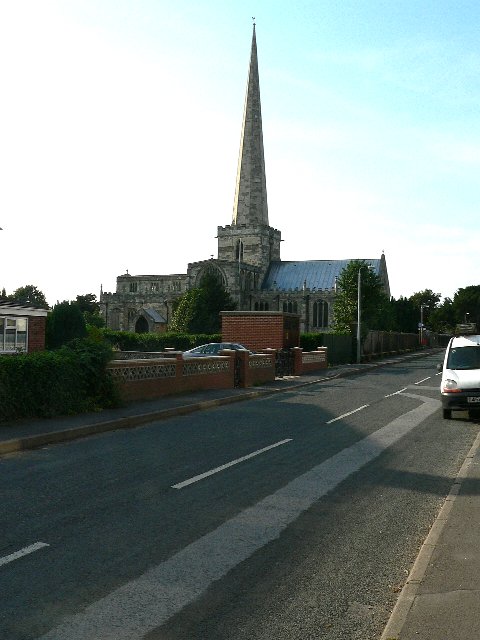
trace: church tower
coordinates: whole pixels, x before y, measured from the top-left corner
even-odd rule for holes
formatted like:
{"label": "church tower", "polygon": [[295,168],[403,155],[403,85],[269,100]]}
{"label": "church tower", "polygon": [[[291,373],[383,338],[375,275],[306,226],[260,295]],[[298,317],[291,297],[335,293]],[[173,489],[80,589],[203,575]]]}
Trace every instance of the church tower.
{"label": "church tower", "polygon": [[239,273],[243,270],[245,275],[255,273],[255,284],[260,285],[271,261],[280,261],[280,247],[281,235],[279,231],[269,226],[264,152],[259,77],[255,25],[254,23],[252,39],[249,70],[243,116],[239,155],[232,220],[232,224],[224,227],[218,227],[218,260],[223,261],[236,262],[239,266]]}

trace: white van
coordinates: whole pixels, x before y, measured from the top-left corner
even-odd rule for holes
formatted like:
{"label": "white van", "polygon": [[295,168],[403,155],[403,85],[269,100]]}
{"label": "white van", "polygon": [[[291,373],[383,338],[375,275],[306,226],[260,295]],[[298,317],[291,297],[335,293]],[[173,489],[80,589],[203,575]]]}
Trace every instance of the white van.
{"label": "white van", "polygon": [[464,335],[451,338],[447,348],[443,365],[438,365],[442,372],[441,385],[440,389],[443,412],[443,418],[450,419],[452,410],[468,410],[476,408],[480,409],[480,335]]}

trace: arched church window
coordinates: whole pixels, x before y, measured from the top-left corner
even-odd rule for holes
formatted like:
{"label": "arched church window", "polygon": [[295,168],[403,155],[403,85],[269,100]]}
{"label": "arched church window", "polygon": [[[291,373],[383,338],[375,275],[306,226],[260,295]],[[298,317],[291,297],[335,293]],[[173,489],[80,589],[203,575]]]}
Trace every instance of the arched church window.
{"label": "arched church window", "polygon": [[317,300],[313,305],[313,326],[319,328],[324,328],[328,327],[328,303],[323,300]]}
{"label": "arched church window", "polygon": [[235,252],[235,256],[236,260],[241,261],[243,261],[244,248],[242,240],[238,240],[236,244]]}
{"label": "arched church window", "polygon": [[120,329],[120,320],[121,310],[117,308],[115,308],[111,310],[109,320],[109,324],[111,329],[115,331],[121,330]]}
{"label": "arched church window", "polygon": [[227,285],[226,279],[222,271],[213,265],[208,265],[199,271],[196,277],[196,287],[200,287],[202,278],[206,275],[212,276],[217,279],[217,280],[222,286],[226,287]]}

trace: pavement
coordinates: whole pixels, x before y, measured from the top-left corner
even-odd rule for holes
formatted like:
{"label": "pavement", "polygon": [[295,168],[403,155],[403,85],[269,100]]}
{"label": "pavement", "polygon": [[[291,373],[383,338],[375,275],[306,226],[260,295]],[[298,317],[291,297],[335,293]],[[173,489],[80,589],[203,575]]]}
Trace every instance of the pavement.
{"label": "pavement", "polygon": [[[380,640],[480,640],[480,433],[479,433],[421,549]],[[337,366],[312,374],[279,378],[260,387],[244,389],[210,390],[131,403],[123,407],[78,415],[48,419],[38,419],[0,424],[0,456],[119,429],[134,428],[147,423],[227,404],[292,390],[303,386],[362,373],[389,364],[443,351],[442,349],[428,349],[416,353],[390,357],[370,363]]]}

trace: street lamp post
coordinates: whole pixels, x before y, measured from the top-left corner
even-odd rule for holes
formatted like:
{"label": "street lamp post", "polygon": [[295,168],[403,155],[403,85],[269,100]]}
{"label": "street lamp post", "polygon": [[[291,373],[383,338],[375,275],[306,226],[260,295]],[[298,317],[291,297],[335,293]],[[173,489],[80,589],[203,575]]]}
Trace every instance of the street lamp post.
{"label": "street lamp post", "polygon": [[357,282],[357,359],[357,363],[361,363],[361,271],[363,267],[370,269],[374,268],[370,265],[361,265],[358,271]]}
{"label": "street lamp post", "polygon": [[428,305],[421,304],[420,307],[420,344],[421,348],[423,345],[423,332],[424,328],[423,321],[423,309],[428,307]]}

